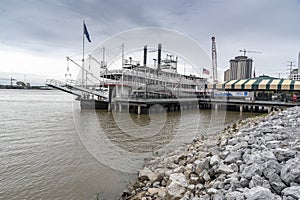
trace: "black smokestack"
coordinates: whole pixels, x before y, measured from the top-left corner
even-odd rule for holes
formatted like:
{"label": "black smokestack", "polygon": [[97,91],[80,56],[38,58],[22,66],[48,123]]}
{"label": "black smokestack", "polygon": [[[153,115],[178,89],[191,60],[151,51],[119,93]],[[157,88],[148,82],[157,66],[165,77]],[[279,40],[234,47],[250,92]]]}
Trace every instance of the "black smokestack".
{"label": "black smokestack", "polygon": [[146,67],[147,61],[147,45],[145,45],[144,48],[144,55],[143,62],[143,66]]}
{"label": "black smokestack", "polygon": [[158,64],[157,69],[158,72],[161,71],[161,51],[162,45],[160,44],[158,44],[158,62],[157,60]]}

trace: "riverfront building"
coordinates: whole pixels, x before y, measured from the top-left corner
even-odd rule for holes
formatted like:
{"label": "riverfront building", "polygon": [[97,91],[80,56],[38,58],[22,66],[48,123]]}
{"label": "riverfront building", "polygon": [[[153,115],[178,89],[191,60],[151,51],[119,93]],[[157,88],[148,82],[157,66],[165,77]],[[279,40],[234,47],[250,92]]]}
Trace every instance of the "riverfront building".
{"label": "riverfront building", "polygon": [[300,51],[298,54],[298,68],[297,69],[293,69],[291,73],[289,78],[292,80],[300,80]]}
{"label": "riverfront building", "polygon": [[230,69],[226,69],[228,70],[225,70],[224,75],[224,81],[229,81],[230,79]]}

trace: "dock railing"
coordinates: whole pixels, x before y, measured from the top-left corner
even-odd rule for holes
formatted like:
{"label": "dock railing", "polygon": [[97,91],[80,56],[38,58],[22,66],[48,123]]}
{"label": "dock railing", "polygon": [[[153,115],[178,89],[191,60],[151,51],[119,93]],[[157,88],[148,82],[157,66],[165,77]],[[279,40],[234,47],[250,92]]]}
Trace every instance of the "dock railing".
{"label": "dock railing", "polygon": [[61,80],[51,79],[47,79],[46,81],[46,85],[47,85],[61,86],[62,87],[66,85],[66,82],[60,81]]}

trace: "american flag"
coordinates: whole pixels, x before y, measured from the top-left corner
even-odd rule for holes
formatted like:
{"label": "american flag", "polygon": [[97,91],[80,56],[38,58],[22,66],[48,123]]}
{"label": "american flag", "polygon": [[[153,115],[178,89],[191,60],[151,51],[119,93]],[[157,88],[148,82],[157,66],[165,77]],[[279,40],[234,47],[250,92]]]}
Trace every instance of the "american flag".
{"label": "american flag", "polygon": [[210,71],[204,68],[203,69],[203,73],[209,75],[210,72],[208,72]]}

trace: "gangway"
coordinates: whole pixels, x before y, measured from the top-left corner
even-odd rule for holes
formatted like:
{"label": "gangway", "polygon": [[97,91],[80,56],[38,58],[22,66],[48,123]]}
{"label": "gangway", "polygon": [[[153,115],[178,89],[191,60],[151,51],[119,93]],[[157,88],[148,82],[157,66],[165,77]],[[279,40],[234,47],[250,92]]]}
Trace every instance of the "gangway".
{"label": "gangway", "polygon": [[81,94],[74,91],[73,90],[66,87],[67,86],[66,83],[63,82],[58,80],[52,79],[47,79],[46,81],[46,85],[53,88],[63,91],[76,96],[79,97],[83,96]]}
{"label": "gangway", "polygon": [[[65,82],[60,81],[53,79],[49,79],[46,81],[46,85],[59,90],[69,93],[81,98],[88,94],[91,95],[93,95],[101,98],[102,99],[108,99],[108,91],[105,91],[103,88],[102,90],[90,89],[91,86],[82,87],[78,81],[69,79]],[[94,86],[93,86],[94,88],[96,87]]]}
{"label": "gangway", "polygon": [[100,90],[99,91],[94,89],[85,88],[81,86],[75,85],[69,85],[69,84],[65,86],[71,90],[76,90],[92,95],[94,95],[101,98],[108,99],[108,91]]}

